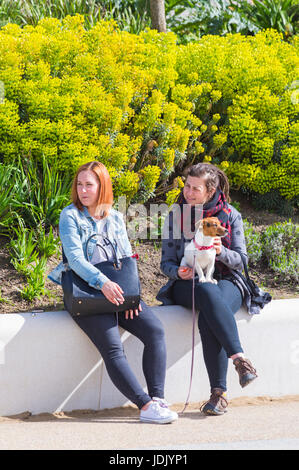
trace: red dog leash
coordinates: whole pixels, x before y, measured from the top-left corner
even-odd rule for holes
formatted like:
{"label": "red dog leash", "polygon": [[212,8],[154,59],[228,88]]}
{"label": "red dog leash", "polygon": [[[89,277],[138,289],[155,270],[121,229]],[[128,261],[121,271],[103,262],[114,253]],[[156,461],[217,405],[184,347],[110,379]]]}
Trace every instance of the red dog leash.
{"label": "red dog leash", "polygon": [[191,390],[193,375],[194,361],[195,339],[195,322],[196,318],[195,303],[195,269],[194,271],[195,263],[195,257],[196,255],[194,253],[193,266],[192,288],[192,351],[191,366],[190,379],[188,395],[183,409],[181,412],[183,414],[189,404],[189,401]]}
{"label": "red dog leash", "polygon": [[[192,351],[191,366],[190,379],[188,395],[183,409],[181,412],[183,414],[189,404],[189,401],[191,390],[193,375],[194,361],[195,339],[195,322],[196,318],[195,303],[195,262],[196,253],[194,254],[193,265],[192,290]],[[214,248],[214,245],[209,246],[205,246],[199,245],[194,239],[193,242],[197,250],[202,251],[202,250],[206,250]]]}

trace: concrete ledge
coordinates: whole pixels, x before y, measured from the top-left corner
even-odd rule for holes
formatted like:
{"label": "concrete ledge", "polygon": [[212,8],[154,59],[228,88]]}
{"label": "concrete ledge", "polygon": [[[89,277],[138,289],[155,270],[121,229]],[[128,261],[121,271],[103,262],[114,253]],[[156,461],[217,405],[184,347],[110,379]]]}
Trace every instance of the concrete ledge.
{"label": "concrete ledge", "polygon": [[[28,411],[34,414],[42,412],[69,411],[76,409],[100,409],[121,406],[129,403],[115,388],[110,381],[100,356],[96,348],[65,311],[58,312],[5,314],[0,315],[0,415],[10,415]],[[299,393],[299,299],[273,300],[265,307],[260,315],[250,316],[241,309],[236,316],[242,344],[246,354],[252,361],[258,370],[259,378],[244,390],[240,388],[237,375],[230,360],[228,375],[228,386],[229,398],[244,396],[279,396]],[[171,403],[186,402],[190,376],[191,356],[192,313],[188,310],[178,306],[154,307],[154,311],[164,324],[168,351],[166,385],[166,397]],[[207,399],[210,393],[208,379],[203,360],[201,342],[196,327],[196,337],[195,360],[191,401],[196,402]],[[128,359],[141,384],[145,386],[141,368],[142,348],[141,342],[126,332],[120,331]]]}

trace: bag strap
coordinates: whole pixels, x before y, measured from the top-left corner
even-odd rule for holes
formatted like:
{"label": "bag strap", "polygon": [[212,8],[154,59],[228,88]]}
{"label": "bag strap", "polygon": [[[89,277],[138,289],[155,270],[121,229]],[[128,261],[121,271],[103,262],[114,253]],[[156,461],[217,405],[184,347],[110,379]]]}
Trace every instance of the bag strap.
{"label": "bag strap", "polygon": [[[120,260],[117,257],[116,251],[114,246],[113,244],[108,237],[102,237],[105,242],[109,245],[111,246],[113,253],[114,259],[114,263],[117,269],[119,269],[121,264]],[[88,239],[86,243],[86,257],[88,261],[90,261],[88,253],[88,245],[91,239],[98,236],[98,234],[94,233]],[[105,249],[101,244],[97,243],[96,242],[96,246],[102,248],[105,253],[107,259],[108,261],[108,257],[107,253]]]}
{"label": "bag strap", "polygon": [[239,251],[237,251],[239,254],[243,263],[244,270],[246,279],[249,286],[253,293],[256,293],[257,289],[257,287],[254,282],[250,277],[249,275],[247,262],[245,257],[244,254]]}
{"label": "bag strap", "polygon": [[245,274],[248,281],[250,281],[250,279],[249,275],[247,262],[245,257],[244,254],[239,251],[238,252],[241,258],[243,265]]}
{"label": "bag strap", "polygon": [[[115,248],[111,241],[106,237],[103,237],[103,240],[107,241],[109,245],[110,244],[111,245],[114,257],[114,262],[116,266],[117,269],[119,269],[121,264],[117,257]],[[95,234],[92,234],[88,239],[86,245],[86,257],[89,262],[90,260],[88,254],[88,249],[87,251],[88,244],[93,237],[97,236],[96,232]],[[69,263],[68,262],[67,258],[64,252],[63,245],[62,248],[62,255],[63,263],[65,264]],[[105,253],[107,259],[108,259],[108,255],[106,250],[105,249],[101,244],[97,243],[96,245],[103,249]]]}

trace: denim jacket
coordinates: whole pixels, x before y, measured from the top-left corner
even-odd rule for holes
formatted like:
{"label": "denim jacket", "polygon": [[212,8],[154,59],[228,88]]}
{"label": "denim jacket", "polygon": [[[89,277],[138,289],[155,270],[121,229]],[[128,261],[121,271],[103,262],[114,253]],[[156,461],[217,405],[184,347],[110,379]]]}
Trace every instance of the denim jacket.
{"label": "denim jacket", "polygon": [[[86,248],[88,239],[92,235],[97,233],[97,225],[93,218],[89,214],[87,207],[84,206],[82,211],[77,208],[73,203],[62,210],[59,223],[59,231],[65,256],[66,256],[68,263],[61,262],[57,267],[52,270],[48,276],[50,280],[61,285],[61,274],[68,269],[72,269],[74,271],[92,287],[100,290],[108,278],[87,260],[92,257],[96,244],[96,238],[91,238],[88,244],[88,254]],[[107,217],[107,236],[113,244],[118,258],[132,255],[132,251],[122,214],[112,208]]]}

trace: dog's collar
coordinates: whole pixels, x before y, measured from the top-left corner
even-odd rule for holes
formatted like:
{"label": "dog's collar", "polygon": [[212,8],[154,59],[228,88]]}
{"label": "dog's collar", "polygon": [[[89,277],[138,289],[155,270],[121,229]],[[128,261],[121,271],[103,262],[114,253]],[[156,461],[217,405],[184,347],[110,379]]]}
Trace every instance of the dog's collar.
{"label": "dog's collar", "polygon": [[214,248],[214,246],[213,245],[207,246],[203,246],[199,245],[193,238],[193,242],[196,248],[197,249],[201,251],[202,250],[206,250]]}

